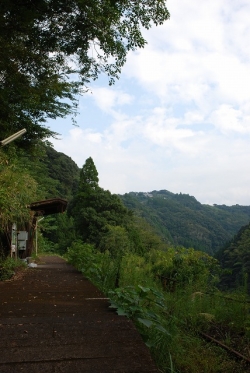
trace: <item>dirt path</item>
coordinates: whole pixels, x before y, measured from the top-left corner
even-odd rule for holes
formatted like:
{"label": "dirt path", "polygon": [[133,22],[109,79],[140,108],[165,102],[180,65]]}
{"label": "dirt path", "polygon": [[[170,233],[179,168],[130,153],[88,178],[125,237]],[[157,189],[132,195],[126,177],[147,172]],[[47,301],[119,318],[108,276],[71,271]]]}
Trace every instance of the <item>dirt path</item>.
{"label": "dirt path", "polygon": [[60,258],[47,256],[41,259],[45,262],[34,269],[28,269],[23,276],[10,281],[0,283],[0,373],[17,373],[21,372],[40,373],[153,373],[158,372],[151,358],[148,350],[131,321],[124,317],[118,316],[109,309],[109,302],[99,290],[70,265]]}

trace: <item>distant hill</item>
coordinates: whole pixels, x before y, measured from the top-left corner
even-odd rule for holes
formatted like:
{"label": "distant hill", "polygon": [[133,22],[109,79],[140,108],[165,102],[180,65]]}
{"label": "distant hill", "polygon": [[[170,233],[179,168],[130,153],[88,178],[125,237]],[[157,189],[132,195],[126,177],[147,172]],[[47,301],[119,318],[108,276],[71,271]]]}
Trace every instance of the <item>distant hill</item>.
{"label": "distant hill", "polygon": [[207,205],[199,203],[194,197],[187,194],[174,194],[164,189],[159,191],[153,191],[149,193],[139,192],[140,193],[132,192],[120,196],[126,207],[130,208],[137,214],[145,218],[156,231],[165,241],[175,245],[190,247],[207,252],[208,254],[213,255],[231,239],[243,225],[246,225],[250,220],[250,206],[244,206],[236,205],[232,206],[220,205]]}

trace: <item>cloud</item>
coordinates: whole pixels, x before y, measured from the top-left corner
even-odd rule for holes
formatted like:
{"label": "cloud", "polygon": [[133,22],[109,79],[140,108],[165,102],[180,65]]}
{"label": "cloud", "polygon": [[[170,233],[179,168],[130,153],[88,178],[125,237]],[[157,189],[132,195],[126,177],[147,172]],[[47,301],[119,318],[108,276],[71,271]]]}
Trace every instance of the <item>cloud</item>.
{"label": "cloud", "polygon": [[[235,203],[246,204],[250,196],[250,191],[245,187],[250,181],[250,175],[246,171],[246,166],[250,161],[249,143],[241,138],[232,142],[230,137],[220,136],[214,131],[208,135],[203,131],[188,131],[178,130],[179,123],[167,119],[168,112],[156,107],[150,118],[128,118],[122,122],[114,122],[108,127],[99,132],[88,129],[73,128],[65,139],[59,143],[54,141],[56,149],[70,155],[81,167],[89,156],[92,156],[99,172],[101,186],[115,193],[123,193],[131,191],[150,191],[156,189],[166,189],[176,193],[188,193],[194,196],[203,203]],[[136,129],[134,134],[132,128]]]}
{"label": "cloud", "polygon": [[210,119],[213,123],[223,134],[227,134],[231,132],[237,132],[241,134],[250,134],[250,114],[249,107],[244,108],[248,110],[240,109],[234,109],[231,105],[223,104],[216,110],[212,113]]}
{"label": "cloud", "polygon": [[[203,111],[207,106],[207,111],[211,111],[215,107],[227,100],[235,104],[240,104],[250,98],[248,89],[250,82],[249,66],[250,54],[247,47],[250,33],[245,12],[250,11],[250,7],[243,1],[238,2],[237,5],[220,0],[213,3],[205,3],[185,1],[180,2],[171,0],[167,3],[171,13],[171,20],[159,28],[153,29],[152,34],[148,32],[149,38],[149,45],[144,49],[130,54],[125,69],[126,76],[135,78],[144,89],[157,95],[162,102],[172,104],[177,101],[185,103],[192,102]],[[242,22],[243,26],[237,29]]]}
{"label": "cloud", "polygon": [[130,104],[134,100],[133,96],[120,90],[116,90],[115,88],[96,87],[92,90],[93,98],[96,104],[102,111],[107,112],[112,112],[113,108],[116,107],[116,108],[121,106]]}
{"label": "cloud", "polygon": [[250,51],[248,47],[250,35],[250,3],[245,0],[233,1],[219,0],[211,2],[168,0],[167,4],[172,18],[162,26],[144,32],[149,44],[142,50],[130,53],[120,79],[114,87],[103,87],[100,80],[92,86],[92,94],[87,94],[81,101],[81,127],[72,129],[63,136],[63,142],[54,141],[56,149],[70,155],[81,167],[88,157],[92,156],[99,172],[101,186],[115,193],[123,193],[131,191],[146,191],[166,189],[175,193],[189,193],[203,203],[250,204],[250,176],[246,167],[250,162],[249,138],[250,132]]}

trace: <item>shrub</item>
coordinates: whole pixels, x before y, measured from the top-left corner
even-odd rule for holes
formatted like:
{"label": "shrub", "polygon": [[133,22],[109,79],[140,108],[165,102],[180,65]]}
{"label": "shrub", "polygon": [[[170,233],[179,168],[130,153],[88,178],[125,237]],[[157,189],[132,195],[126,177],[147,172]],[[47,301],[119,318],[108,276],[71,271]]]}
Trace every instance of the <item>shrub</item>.
{"label": "shrub", "polygon": [[102,253],[95,249],[94,245],[83,243],[80,241],[75,241],[68,250],[66,257],[68,261],[72,264],[88,278],[97,286],[103,291],[105,292],[111,289],[114,289],[117,281],[117,277],[119,273],[120,262],[120,258],[112,258],[108,250]]}
{"label": "shrub", "polygon": [[0,281],[3,281],[9,279],[15,274],[15,270],[18,268],[22,267],[26,267],[26,265],[22,260],[18,259],[16,260],[12,258],[9,258],[5,259],[1,259],[0,262]]}

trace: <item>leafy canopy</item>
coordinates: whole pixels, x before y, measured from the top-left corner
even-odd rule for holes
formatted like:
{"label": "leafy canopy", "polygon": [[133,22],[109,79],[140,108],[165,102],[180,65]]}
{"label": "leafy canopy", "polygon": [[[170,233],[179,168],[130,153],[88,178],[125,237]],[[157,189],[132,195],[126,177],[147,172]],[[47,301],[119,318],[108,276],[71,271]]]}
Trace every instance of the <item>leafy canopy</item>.
{"label": "leafy canopy", "polygon": [[49,118],[63,117],[68,114],[74,114],[77,106],[77,96],[91,79],[96,79],[102,71],[109,76],[111,84],[118,78],[121,68],[125,62],[128,51],[143,47],[146,42],[141,32],[141,28],[149,29],[153,24],[159,25],[170,17],[164,0],[74,0],[70,1],[52,0],[26,0],[22,1],[10,0],[2,0],[0,6],[0,102],[1,118],[0,123],[2,136],[10,134],[23,127],[27,128],[27,135],[21,139],[26,140],[26,144],[35,139],[39,138],[43,139],[56,134],[42,124]]}

